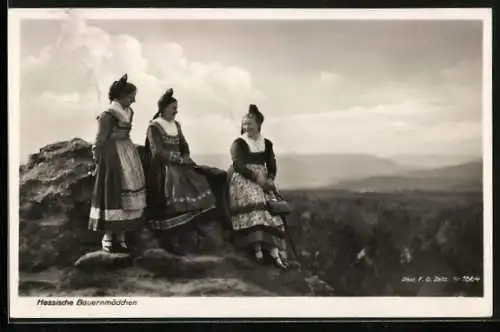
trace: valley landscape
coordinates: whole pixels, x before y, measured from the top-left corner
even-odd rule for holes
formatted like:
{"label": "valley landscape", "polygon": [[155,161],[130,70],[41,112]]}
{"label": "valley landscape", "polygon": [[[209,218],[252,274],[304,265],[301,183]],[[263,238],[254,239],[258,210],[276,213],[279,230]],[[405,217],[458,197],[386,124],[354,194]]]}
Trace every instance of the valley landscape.
{"label": "valley landscape", "polygon": [[[482,191],[482,162],[480,157],[461,155],[415,155],[413,159],[408,156],[395,156],[383,158],[375,156],[362,154],[336,154],[298,155],[287,154],[277,155],[278,169],[278,176],[277,181],[280,188],[293,190],[310,189],[327,189],[361,191],[388,191],[411,190],[450,191]],[[229,155],[196,155],[192,157],[200,163],[226,169],[230,163]]]}

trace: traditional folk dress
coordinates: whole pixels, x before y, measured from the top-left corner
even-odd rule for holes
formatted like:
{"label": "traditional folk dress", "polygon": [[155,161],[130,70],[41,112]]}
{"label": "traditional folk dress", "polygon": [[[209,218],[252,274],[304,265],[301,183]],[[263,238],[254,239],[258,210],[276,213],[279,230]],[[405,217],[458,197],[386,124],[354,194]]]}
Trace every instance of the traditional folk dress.
{"label": "traditional folk dress", "polygon": [[182,131],[180,124],[176,121],[169,122],[162,118],[157,118],[151,122],[148,128],[146,144],[149,148],[151,156],[145,166],[148,192],[147,197],[148,205],[147,212],[148,226],[154,231],[179,230],[195,221],[209,220],[203,216],[214,211],[216,207],[216,200],[205,175],[198,171],[194,165],[185,163],[191,161],[189,146]]}
{"label": "traditional folk dress", "polygon": [[96,231],[102,230],[109,231],[128,231],[139,226],[143,217],[143,213],[146,203],[145,178],[141,161],[138,151],[129,136],[134,113],[130,108],[123,109],[118,102],[112,102],[109,108],[98,116],[99,128],[94,147],[94,157],[97,165],[94,189],[92,195],[89,223],[89,229]]}
{"label": "traditional folk dress", "polygon": [[234,141],[231,148],[233,163],[228,172],[229,182],[229,207],[233,229],[233,238],[236,245],[242,247],[250,246],[256,244],[261,244],[263,249],[271,250],[273,247],[285,252],[284,227],[283,219],[278,216],[272,216],[267,209],[267,203],[268,199],[274,198],[274,193],[264,191],[257,183],[257,174],[262,175],[266,178],[275,179],[277,170],[276,161],[271,141],[260,136],[256,141],[244,134]]}

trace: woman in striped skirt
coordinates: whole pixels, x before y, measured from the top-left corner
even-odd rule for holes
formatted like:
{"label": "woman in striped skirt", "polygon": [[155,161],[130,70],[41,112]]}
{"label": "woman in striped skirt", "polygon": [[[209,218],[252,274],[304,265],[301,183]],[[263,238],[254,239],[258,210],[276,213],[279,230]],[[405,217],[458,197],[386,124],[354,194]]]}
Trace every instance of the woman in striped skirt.
{"label": "woman in striped skirt", "polygon": [[191,230],[202,229],[202,225],[212,221],[216,213],[217,202],[203,168],[197,165],[190,157],[190,149],[179,122],[175,120],[178,111],[177,100],[173,96],[173,89],[168,89],[158,102],[158,110],[150,124],[147,131],[146,152],[144,161],[147,187],[147,208],[146,213],[148,227],[157,234],[161,234],[162,242],[162,247],[177,254],[183,254],[183,241],[187,241],[194,234]]}
{"label": "woman in striped skirt", "polygon": [[274,191],[275,187],[274,180],[276,176],[277,168],[272,142],[261,135],[261,129],[264,117],[255,105],[250,105],[249,111],[243,120],[241,132],[241,136],[234,141],[231,148],[231,152],[233,163],[228,172],[229,182],[229,206],[234,234],[234,238],[236,246],[251,248],[257,261],[262,262],[264,251],[268,252],[277,266],[283,269],[287,268],[284,229],[284,222],[281,216],[272,216],[267,209],[267,201],[275,197]]}

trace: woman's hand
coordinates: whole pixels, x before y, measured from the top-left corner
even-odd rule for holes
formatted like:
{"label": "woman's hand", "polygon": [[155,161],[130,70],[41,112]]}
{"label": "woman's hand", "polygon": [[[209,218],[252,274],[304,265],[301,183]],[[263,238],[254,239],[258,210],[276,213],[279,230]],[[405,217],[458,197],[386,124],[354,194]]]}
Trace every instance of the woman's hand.
{"label": "woman's hand", "polygon": [[89,169],[88,174],[93,177],[97,175],[97,164],[95,162],[91,165],[90,165]]}
{"label": "woman's hand", "polygon": [[97,158],[96,151],[96,147],[94,143],[91,148],[92,156],[94,162],[96,162]]}
{"label": "woman's hand", "polygon": [[95,144],[93,145],[92,146],[92,164],[90,165],[88,173],[92,176],[96,176],[97,172],[97,168],[98,158],[97,152]]}
{"label": "woman's hand", "polygon": [[183,164],[191,166],[194,166],[196,164],[191,158],[186,156],[187,157],[183,157]]}
{"label": "woman's hand", "polygon": [[273,180],[271,179],[266,179],[266,180],[263,186],[262,187],[265,192],[273,191],[275,189],[275,185]]}
{"label": "woman's hand", "polygon": [[266,179],[263,175],[259,174],[258,173],[256,181],[259,186],[263,188],[265,187],[267,183]]}
{"label": "woman's hand", "polygon": [[259,175],[257,178],[257,182],[262,189],[266,192],[270,191],[274,189],[274,183],[270,183],[269,179],[266,179],[266,177]]}

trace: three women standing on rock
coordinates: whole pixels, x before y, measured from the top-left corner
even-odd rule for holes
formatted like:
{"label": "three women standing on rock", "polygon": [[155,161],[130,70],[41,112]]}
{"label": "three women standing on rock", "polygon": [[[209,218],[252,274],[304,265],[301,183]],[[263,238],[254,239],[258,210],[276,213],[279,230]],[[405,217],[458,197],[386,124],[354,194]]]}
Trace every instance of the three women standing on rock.
{"label": "three women standing on rock", "polygon": [[[207,221],[209,213],[216,209],[217,201],[207,179],[206,168],[197,165],[190,157],[190,148],[179,123],[175,119],[178,109],[178,102],[173,96],[173,90],[169,89],[158,101],[158,110],[148,127],[144,158],[142,162],[135,146],[131,141],[129,135],[134,114],[130,106],[134,102],[137,89],[124,75],[119,81],[114,82],[109,91],[110,107],[99,116],[99,130],[96,139],[94,153],[97,169],[91,205],[89,228],[95,231],[105,230],[101,248],[108,252],[128,252],[124,233],[137,227],[145,220],[151,230],[175,235],[169,240],[175,253],[176,235],[187,226]],[[249,113],[244,118],[241,129],[241,136],[234,141],[231,148],[232,164],[227,175],[227,204],[236,245],[243,247],[250,247],[258,261],[263,261],[264,251],[268,251],[277,267],[287,268],[283,217],[271,215],[266,203],[275,197],[275,179],[277,168],[272,142],[261,135],[261,129],[264,117],[255,105],[250,105]]]}

